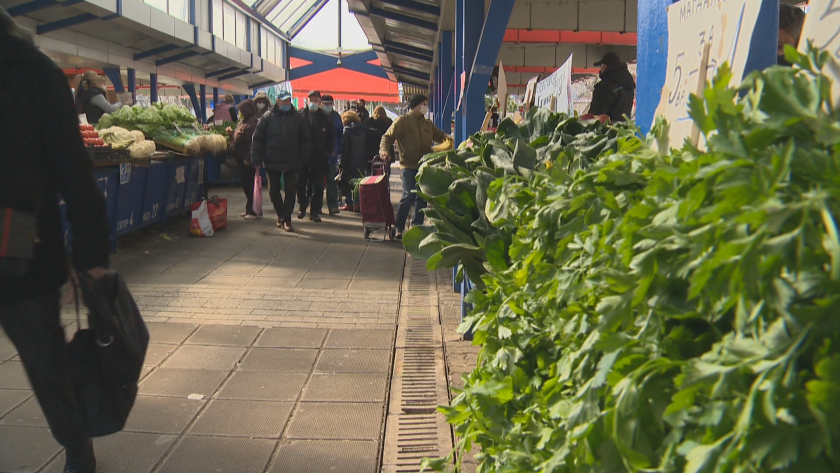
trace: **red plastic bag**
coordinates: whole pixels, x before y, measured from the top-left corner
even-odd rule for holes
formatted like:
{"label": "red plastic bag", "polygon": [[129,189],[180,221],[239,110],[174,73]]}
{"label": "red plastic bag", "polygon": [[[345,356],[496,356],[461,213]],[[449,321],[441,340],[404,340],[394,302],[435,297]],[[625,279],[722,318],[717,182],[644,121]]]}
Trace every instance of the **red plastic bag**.
{"label": "red plastic bag", "polygon": [[253,199],[253,206],[252,210],[254,211],[256,216],[261,216],[263,215],[262,211],[263,199],[262,189],[263,185],[262,181],[262,177],[258,171],[255,176],[254,182]]}
{"label": "red plastic bag", "polygon": [[190,229],[192,236],[206,237],[210,237],[214,235],[214,230],[208,212],[208,203],[205,199],[201,201],[191,204],[190,209],[192,212],[192,216]]}
{"label": "red plastic bag", "polygon": [[214,231],[227,227],[227,208],[228,204],[227,199],[221,199],[214,195],[210,200],[207,201],[207,209],[212,226]]}

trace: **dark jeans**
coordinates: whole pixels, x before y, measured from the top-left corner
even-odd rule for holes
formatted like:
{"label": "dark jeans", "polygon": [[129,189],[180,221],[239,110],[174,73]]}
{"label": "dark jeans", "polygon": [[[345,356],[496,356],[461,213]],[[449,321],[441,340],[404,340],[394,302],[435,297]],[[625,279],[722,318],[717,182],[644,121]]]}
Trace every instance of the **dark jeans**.
{"label": "dark jeans", "polygon": [[0,324],[16,348],[53,435],[60,444],[66,447],[79,447],[86,439],[84,421],[68,373],[68,360],[64,330],[60,323],[60,296],[57,291],[46,296],[9,305],[0,305]]}
{"label": "dark jeans", "polygon": [[327,193],[327,203],[328,209],[337,209],[338,205],[338,187],[335,178],[338,173],[338,165],[329,165],[327,176],[326,195]]}
{"label": "dark jeans", "polygon": [[298,176],[297,187],[297,194],[301,212],[311,205],[311,213],[315,215],[321,214],[323,205],[324,191],[324,181],[329,165],[322,165],[320,166],[312,166],[307,169],[303,169]]}
{"label": "dark jeans", "polygon": [[411,191],[419,188],[416,182],[416,176],[419,170],[411,169],[402,169],[401,173],[403,185],[403,195],[400,201],[396,217],[396,229],[400,232],[404,231],[406,222],[411,206],[414,205],[414,216],[412,220],[412,226],[422,225],[424,222],[424,214],[420,211],[426,207],[426,202]]}
{"label": "dark jeans", "polygon": [[254,184],[256,172],[255,167],[240,162],[238,163],[241,185],[247,200],[245,211],[249,214],[254,215],[257,214],[253,208]]}
{"label": "dark jeans", "polygon": [[[269,182],[269,195],[276,212],[280,221],[291,221],[292,214],[294,210],[295,202],[297,175],[298,173],[294,171],[281,172],[277,171],[267,171]],[[283,198],[281,186],[281,176],[283,180],[285,189],[285,202]]]}

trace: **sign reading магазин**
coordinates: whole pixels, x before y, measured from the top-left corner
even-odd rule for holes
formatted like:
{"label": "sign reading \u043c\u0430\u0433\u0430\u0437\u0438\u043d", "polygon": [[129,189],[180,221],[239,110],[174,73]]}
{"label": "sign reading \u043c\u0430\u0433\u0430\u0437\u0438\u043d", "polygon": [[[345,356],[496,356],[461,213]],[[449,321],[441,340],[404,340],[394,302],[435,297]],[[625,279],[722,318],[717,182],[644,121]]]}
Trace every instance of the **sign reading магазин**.
{"label": "sign reading \u043c\u0430\u0433\u0430\u0437\u0438\u043d", "polygon": [[758,20],[762,2],[758,0],[684,0],[668,7],[668,54],[665,83],[655,115],[665,117],[670,125],[670,143],[672,147],[681,147],[687,137],[691,136],[693,125],[688,108],[690,94],[697,93],[703,54],[706,44],[711,44],[706,77],[711,80],[719,67],[726,62],[732,68],[732,85],[740,84],[743,78],[750,50],[753,31]]}
{"label": "sign reading \u043c\u0430\u0433\u0430\u0437\u0438\u043d", "polygon": [[570,55],[566,62],[552,74],[541,81],[537,83],[535,93],[535,105],[542,107],[549,108],[551,102],[551,98],[555,97],[555,105],[552,111],[561,112],[569,114],[573,113],[573,107],[571,89],[572,67],[572,55]]}
{"label": "sign reading \u043c\u0430\u0433\u0430\u0437\u0438\u043d", "polygon": [[840,106],[840,0],[811,0],[809,4],[810,8],[803,27],[799,45],[799,50],[803,52],[807,49],[809,39],[819,49],[827,51],[832,59],[823,72],[833,80],[832,95],[835,106]]}

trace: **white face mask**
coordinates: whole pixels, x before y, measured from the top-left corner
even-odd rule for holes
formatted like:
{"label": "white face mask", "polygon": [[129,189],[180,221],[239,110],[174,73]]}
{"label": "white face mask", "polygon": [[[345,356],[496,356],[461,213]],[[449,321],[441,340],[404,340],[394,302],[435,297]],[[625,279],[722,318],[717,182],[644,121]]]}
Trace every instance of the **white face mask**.
{"label": "white face mask", "polygon": [[265,108],[265,104],[263,103],[259,103],[258,102],[257,107],[259,110],[263,110]]}
{"label": "white face mask", "polygon": [[323,108],[326,113],[331,113],[334,109],[332,105],[324,105]]}
{"label": "white face mask", "polygon": [[315,103],[309,103],[309,110],[313,112],[317,111],[319,108],[319,104]]}
{"label": "white face mask", "polygon": [[425,116],[428,114],[429,110],[428,105],[421,105],[419,110],[422,115]]}

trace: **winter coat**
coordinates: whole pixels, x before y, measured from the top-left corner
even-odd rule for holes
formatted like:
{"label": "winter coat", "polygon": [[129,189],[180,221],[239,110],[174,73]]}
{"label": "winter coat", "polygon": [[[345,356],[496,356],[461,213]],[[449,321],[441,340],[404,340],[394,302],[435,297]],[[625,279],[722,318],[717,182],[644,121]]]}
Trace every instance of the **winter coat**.
{"label": "winter coat", "polygon": [[422,115],[411,112],[398,118],[381,139],[380,153],[392,154],[394,141],[398,143],[401,169],[418,169],[420,160],[425,155],[431,153],[433,142],[442,143],[448,137],[444,132],[435,127],[433,123]]}
{"label": "winter coat", "polygon": [[365,124],[378,130],[381,135],[385,134],[393,123],[393,120],[387,117],[384,117],[379,119],[373,118],[368,119]]}
{"label": "winter coat", "polygon": [[309,123],[312,145],[308,163],[309,166],[326,166],[335,148],[335,126],[330,116],[320,109],[313,113],[307,108],[300,112],[306,123]]}
{"label": "winter coat", "polygon": [[329,164],[334,165],[338,164],[338,157],[342,150],[344,127],[339,113],[333,110],[330,115],[334,125],[335,135],[335,147],[333,153],[330,158]]}
{"label": "winter coat", "polygon": [[231,141],[234,159],[239,163],[247,162],[251,162],[251,147],[254,133],[259,119],[255,103],[249,99],[240,103],[239,109],[243,115],[243,119],[237,126],[235,130]]}
{"label": "winter coat", "polygon": [[626,65],[622,64],[608,69],[600,75],[601,80],[594,88],[589,114],[597,115],[609,115],[612,122],[624,121],[624,115],[631,116],[634,101],[636,84]]}
{"label": "winter coat", "polygon": [[238,119],[238,112],[235,105],[224,102],[216,105],[212,119],[212,121],[219,120],[236,122]]}
{"label": "winter coat", "polygon": [[[360,123],[352,123],[343,130],[344,138],[341,156],[341,167],[346,170],[355,169],[363,169],[368,161],[366,142],[366,128]],[[353,178],[360,177],[354,174]]]}
{"label": "winter coat", "polygon": [[[97,124],[105,112],[98,106],[92,103],[93,98],[99,95],[106,96],[105,92],[99,88],[94,86],[90,86],[86,89],[81,90],[77,102],[75,106],[77,115],[85,114],[89,124]],[[84,87],[81,83],[78,87]]]}
{"label": "winter coat", "polygon": [[276,104],[270,112],[263,115],[258,122],[254,135],[251,150],[251,163],[255,166],[264,166],[267,171],[279,172],[300,171],[308,161],[312,149],[312,145],[310,129],[304,117],[295,110],[294,106],[284,113]]}
{"label": "winter coat", "polygon": [[358,106],[356,111],[358,115],[362,122],[363,123],[368,120],[370,116],[368,110],[363,106]]}
{"label": "winter coat", "polygon": [[17,111],[13,114],[0,114],[0,142],[4,148],[0,156],[0,208],[10,208],[17,212],[27,212],[36,214],[38,240],[34,248],[34,257],[24,275],[0,277],[0,305],[19,302],[55,293],[68,278],[68,266],[58,199],[65,200],[67,211],[66,216],[72,230],[72,265],[80,272],[96,267],[107,267],[109,260],[109,237],[111,228],[108,221],[103,195],[94,178],[92,163],[85,150],[71,93],[62,70],[23,36],[13,36],[3,26],[0,18],[0,107]]}

